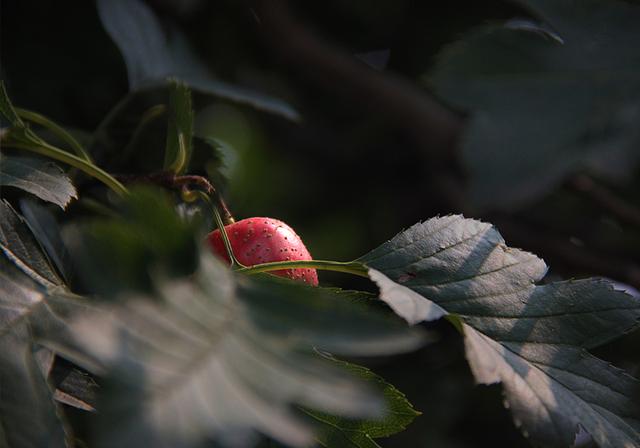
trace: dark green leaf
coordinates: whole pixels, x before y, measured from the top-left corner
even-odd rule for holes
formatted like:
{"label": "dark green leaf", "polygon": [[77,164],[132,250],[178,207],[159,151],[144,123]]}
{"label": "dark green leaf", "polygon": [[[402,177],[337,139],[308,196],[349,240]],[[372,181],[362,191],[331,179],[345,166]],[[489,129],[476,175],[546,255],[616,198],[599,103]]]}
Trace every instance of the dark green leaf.
{"label": "dark green leaf", "polygon": [[72,199],[77,198],[77,193],[72,183],[63,170],[56,164],[49,160],[34,157],[22,156],[17,156],[2,154],[0,161],[0,185],[19,188],[32,194],[43,200],[53,203],[64,209]]}
{"label": "dark green leaf", "polygon": [[483,207],[514,207],[536,198],[561,183],[566,176],[583,168],[618,182],[631,172],[640,159],[640,76],[639,35],[640,5],[616,0],[517,0],[552,28],[552,34],[521,27],[487,27],[470,34],[444,50],[430,79],[438,94],[457,107],[470,111],[472,115],[463,142],[463,159],[469,170],[471,181],[469,192],[476,204]]}
{"label": "dark green leaf", "polygon": [[191,157],[192,149],[193,127],[194,115],[192,105],[191,93],[188,87],[183,83],[173,80],[170,84],[169,107],[169,122],[168,126],[164,168],[178,174],[184,173],[188,166]]}
{"label": "dark green leaf", "polygon": [[375,438],[388,437],[405,429],[420,413],[416,412],[404,395],[394,387],[366,368],[329,357],[333,361],[346,368],[353,373],[378,388],[382,389],[385,397],[387,411],[384,418],[375,420],[354,420],[342,418],[314,411],[307,411],[307,413],[317,420],[322,423],[322,428],[315,437],[322,446],[333,448],[346,447],[362,448],[379,447],[373,440]]}
{"label": "dark green leaf", "polygon": [[21,270],[32,279],[44,287],[49,287],[62,284],[55,271],[51,267],[48,260],[42,251],[31,232],[8,202],[2,200],[0,203],[0,246],[6,257],[10,260]]}
{"label": "dark green leaf", "polygon": [[61,230],[53,213],[44,206],[37,203],[31,200],[21,200],[20,207],[24,219],[34,236],[56,268],[59,273],[68,281],[72,275],[71,262],[68,251],[62,240],[60,232]]}
{"label": "dark green leaf", "polygon": [[67,228],[63,233],[64,240],[80,270],[87,288],[92,291],[107,295],[113,295],[125,290],[137,289],[146,291],[152,287],[152,275],[158,271],[171,275],[181,276],[192,273],[196,267],[198,245],[205,242],[197,242],[197,222],[187,222],[179,218],[169,196],[161,190],[148,187],[140,187],[131,189],[131,194],[122,200],[118,216],[108,220],[94,220],[81,225]]}
{"label": "dark green leaf", "polygon": [[131,89],[135,90],[172,77],[182,80],[194,89],[224,99],[251,106],[257,109],[276,114],[295,121],[299,120],[299,113],[284,101],[256,92],[216,80],[212,75],[204,62],[199,59],[184,36],[179,29],[172,27],[170,34],[165,33],[163,26],[150,7],[140,0],[100,0],[97,5],[100,18],[107,32],[119,48],[125,61]]}
{"label": "dark green leaf", "polygon": [[53,389],[46,380],[53,354],[38,345],[38,337],[46,333],[54,335],[57,340],[64,338],[65,328],[48,294],[61,294],[63,290],[25,224],[7,203],[2,201],[0,242],[4,253],[0,255],[0,388],[2,395],[0,402],[0,446],[45,447],[67,447],[67,436],[53,397]]}
{"label": "dark green leaf", "polygon": [[635,398],[640,386],[638,382],[609,365],[590,356],[585,350],[600,345],[637,327],[640,316],[640,301],[613,288],[607,281],[592,279],[535,285],[545,275],[547,268],[543,261],[529,253],[507,247],[501,236],[491,225],[459,216],[446,216],[415,225],[360,259],[371,268],[370,275],[380,286],[381,298],[409,322],[433,319],[449,313],[462,319],[466,340],[467,356],[477,380],[482,383],[503,382],[508,403],[517,422],[535,443],[550,447],[571,445],[580,424],[601,447],[637,446],[640,442],[640,407]]}

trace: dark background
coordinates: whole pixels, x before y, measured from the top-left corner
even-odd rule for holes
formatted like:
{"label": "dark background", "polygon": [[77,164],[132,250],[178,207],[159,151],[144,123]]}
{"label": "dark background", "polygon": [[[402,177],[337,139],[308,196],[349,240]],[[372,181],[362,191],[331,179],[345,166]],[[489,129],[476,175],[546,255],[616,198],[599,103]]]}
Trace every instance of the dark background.
{"label": "dark background", "polygon": [[[178,22],[203,60],[220,79],[279,97],[293,105],[303,117],[299,123],[223,100],[211,102],[199,110],[201,127],[233,148],[236,160],[229,168],[230,180],[226,188],[227,201],[237,217],[270,216],[284,220],[297,229],[316,259],[350,260],[359,257],[406,227],[439,214],[460,213],[495,223],[510,245],[536,252],[551,266],[550,279],[601,275],[640,288],[640,231],[620,224],[615,216],[575,187],[580,178],[572,178],[537,202],[509,211],[476,213],[465,197],[465,169],[456,153],[457,139],[449,141],[444,152],[435,156],[419,138],[420,126],[400,122],[386,104],[405,101],[392,90],[365,90],[369,84],[386,86],[399,80],[408,103],[427,94],[421,78],[432,66],[439,49],[473,27],[526,14],[507,1],[453,1],[439,3],[416,0],[341,0],[297,2],[287,14],[296,27],[277,29],[257,20],[267,6],[262,2],[157,0],[149,2],[167,22]],[[82,135],[89,134],[128,91],[127,72],[120,53],[101,26],[93,1],[4,0],[1,5],[1,71],[15,105],[45,114]],[[376,362],[371,367],[406,394],[422,414],[405,432],[379,443],[389,447],[435,447],[528,446],[503,408],[500,386],[475,386],[464,357],[461,337],[444,322],[431,325],[440,340],[418,352]],[[600,349],[597,354],[636,374],[640,373],[639,334]],[[321,282],[349,288],[372,289],[368,283],[337,274],[321,273]],[[638,205],[638,175],[634,183],[622,187],[606,186],[616,195]],[[322,51],[304,46],[307,34],[320,43]],[[106,157],[98,163],[108,168],[115,160]]]}

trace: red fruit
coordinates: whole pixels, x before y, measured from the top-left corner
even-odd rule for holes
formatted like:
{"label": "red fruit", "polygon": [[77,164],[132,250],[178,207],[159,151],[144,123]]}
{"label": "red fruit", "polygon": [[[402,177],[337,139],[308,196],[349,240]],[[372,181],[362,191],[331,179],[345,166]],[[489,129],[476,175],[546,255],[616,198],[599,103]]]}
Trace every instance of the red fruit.
{"label": "red fruit", "polygon": [[[283,222],[275,219],[263,217],[254,217],[245,219],[229,225],[225,226],[235,257],[242,265],[249,266],[263,263],[281,261],[307,261],[313,259],[301,239],[292,228]],[[316,269],[304,268],[273,271],[270,273],[304,282],[313,286],[319,285]],[[219,229],[216,229],[208,235],[207,239],[214,253],[223,258],[230,263]]]}

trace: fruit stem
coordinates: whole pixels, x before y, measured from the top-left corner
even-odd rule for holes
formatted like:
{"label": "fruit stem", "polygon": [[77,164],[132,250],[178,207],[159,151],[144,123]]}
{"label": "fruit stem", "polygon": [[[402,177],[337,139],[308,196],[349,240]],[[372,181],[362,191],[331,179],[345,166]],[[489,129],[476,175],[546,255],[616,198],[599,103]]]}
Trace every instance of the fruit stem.
{"label": "fruit stem", "polygon": [[211,198],[207,192],[200,190],[189,190],[186,184],[182,186],[182,196],[185,201],[190,202],[194,201],[198,197],[211,207],[216,223],[221,235],[225,249],[231,261],[231,268],[244,268],[246,267],[237,260],[233,252],[232,247],[225,228],[226,223],[224,221],[216,205],[212,203]]}
{"label": "fruit stem", "polygon": [[246,274],[255,274],[286,269],[309,268],[347,273],[363,277],[368,278],[368,268],[363,264],[359,262],[343,262],[319,260],[312,260],[308,261],[290,261],[272,262],[254,265],[250,267],[243,267],[236,270]]}
{"label": "fruit stem", "polygon": [[227,253],[231,261],[231,267],[233,268],[237,267],[241,269],[247,268],[239,262],[234,255],[232,247],[225,228],[225,223],[222,218],[218,209],[215,205],[211,204],[214,213],[214,217],[216,221],[217,227],[219,228],[222,239]]}
{"label": "fruit stem", "polygon": [[181,188],[183,196],[197,190],[192,190],[189,186],[196,186],[201,188],[207,195],[207,202],[211,203],[211,194],[216,202],[216,207],[222,214],[222,220],[225,225],[233,224],[235,221],[225,202],[220,194],[206,177],[198,175],[177,175],[173,172],[169,171],[163,171],[154,173],[137,175],[129,175],[119,174],[114,176],[119,180],[125,183],[142,182],[147,182],[157,184],[167,188]]}
{"label": "fruit stem", "polygon": [[180,185],[195,184],[205,189],[207,193],[213,195],[216,202],[215,208],[222,213],[221,218],[225,226],[226,225],[233,224],[235,220],[221,195],[215,187],[211,183],[209,180],[202,176],[196,175],[183,175],[181,176],[176,176],[173,180],[176,185]]}

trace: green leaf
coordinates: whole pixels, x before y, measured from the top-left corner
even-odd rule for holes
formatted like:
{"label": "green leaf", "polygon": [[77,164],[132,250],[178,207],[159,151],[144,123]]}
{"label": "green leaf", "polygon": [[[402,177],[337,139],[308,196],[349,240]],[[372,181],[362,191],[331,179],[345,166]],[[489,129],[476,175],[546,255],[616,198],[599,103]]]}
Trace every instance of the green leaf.
{"label": "green leaf", "polygon": [[63,232],[63,239],[77,265],[85,285],[90,291],[109,296],[113,296],[125,290],[136,290],[147,291],[153,287],[152,276],[157,270],[171,276],[181,276],[191,274],[196,268],[198,246],[204,243],[204,234],[202,242],[197,242],[196,238],[200,233],[197,228],[198,221],[188,222],[179,218],[174,209],[174,205],[169,195],[162,190],[150,187],[139,187],[131,190],[130,194],[119,203],[118,214],[110,220],[97,219],[68,227]]}
{"label": "green leaf", "polygon": [[173,80],[170,84],[169,107],[169,121],[167,135],[167,142],[166,146],[164,168],[176,174],[181,174],[185,172],[189,164],[192,152],[193,126],[194,116],[190,89],[183,83]]}
{"label": "green leaf", "polygon": [[282,100],[220,81],[215,79],[204,62],[198,57],[181,31],[174,26],[169,27],[172,32],[166,33],[161,22],[150,7],[140,0],[99,0],[97,4],[101,21],[107,32],[121,51],[127,70],[131,90],[136,90],[170,78],[176,78],[186,83],[194,89],[213,96],[238,103],[248,105],[262,111],[280,115],[292,121],[299,121],[299,113]]}
{"label": "green leaf", "polygon": [[72,199],[77,198],[77,191],[66,174],[58,165],[49,160],[34,157],[0,154],[0,185],[19,188],[32,194],[43,200],[53,203],[64,209]]}
{"label": "green leaf", "polygon": [[393,386],[366,368],[327,356],[331,360],[344,367],[359,377],[383,391],[385,399],[387,411],[384,418],[375,420],[359,420],[347,419],[314,411],[307,410],[306,412],[322,424],[322,428],[316,436],[316,440],[323,446],[333,448],[345,447],[374,448],[380,446],[373,441],[374,438],[388,437],[405,429],[420,413],[415,410],[403,394]]}
{"label": "green leaf", "polygon": [[59,416],[59,412],[53,398],[53,391],[47,382],[44,374],[38,363],[36,347],[31,339],[29,321],[31,314],[38,310],[44,298],[39,286],[15,268],[4,256],[0,255],[0,384],[2,395],[0,402],[0,446],[55,447],[66,447],[64,425]]}
{"label": "green leaf", "polygon": [[631,447],[640,444],[640,406],[636,399],[640,386],[638,381],[588,354],[585,349],[596,347],[637,327],[640,316],[640,301],[613,288],[607,281],[594,279],[567,281],[536,285],[546,274],[546,264],[533,254],[507,247],[501,236],[491,225],[459,216],[447,216],[426,221],[401,233],[360,260],[370,267],[370,277],[379,284],[382,298],[400,315],[411,323],[437,318],[448,313],[462,320],[466,343],[467,357],[477,381],[486,384],[501,381],[515,420],[534,443],[550,447],[571,445],[580,424],[601,447]]}
{"label": "green leaf", "polygon": [[3,200],[0,222],[0,243],[3,252],[0,256],[0,388],[2,395],[0,402],[0,446],[53,447],[66,447],[68,442],[64,424],[53,398],[53,389],[48,383],[46,378],[52,359],[52,353],[40,347],[38,337],[47,333],[54,335],[56,339],[64,338],[65,330],[50,294],[61,294],[63,290],[56,277],[26,226],[12,208]]}
{"label": "green leaf", "polygon": [[23,218],[37,241],[63,278],[68,282],[72,275],[71,260],[67,249],[62,240],[60,233],[61,230],[53,213],[46,207],[37,203],[32,200],[20,200],[20,208]]}
{"label": "green leaf", "polygon": [[47,287],[61,285],[61,281],[55,272],[51,267],[47,258],[42,252],[40,247],[32,234],[21,218],[15,211],[7,201],[3,200],[0,203],[0,246],[6,257],[28,276],[42,286]]}
{"label": "green leaf", "polygon": [[630,175],[640,160],[640,126],[640,58],[636,49],[640,46],[640,4],[615,0],[517,0],[547,24],[541,29],[552,28],[553,33],[540,32],[541,27],[485,27],[469,34],[443,51],[429,79],[438,94],[454,106],[472,112],[462,144],[462,158],[470,174],[469,196],[479,207],[498,208],[516,207],[539,197],[560,184],[566,176],[587,169],[616,182]]}

